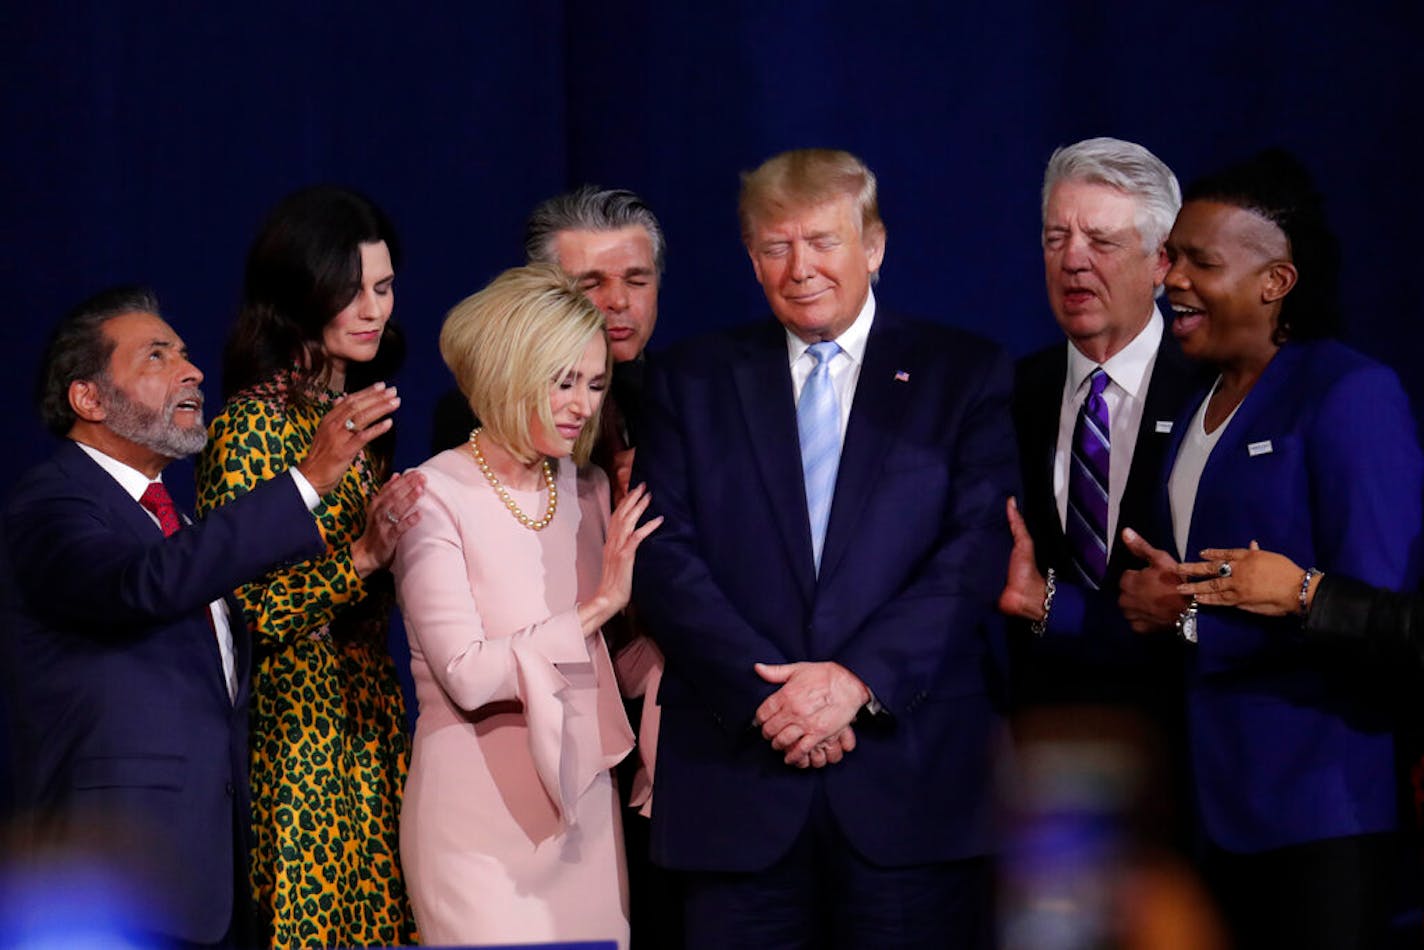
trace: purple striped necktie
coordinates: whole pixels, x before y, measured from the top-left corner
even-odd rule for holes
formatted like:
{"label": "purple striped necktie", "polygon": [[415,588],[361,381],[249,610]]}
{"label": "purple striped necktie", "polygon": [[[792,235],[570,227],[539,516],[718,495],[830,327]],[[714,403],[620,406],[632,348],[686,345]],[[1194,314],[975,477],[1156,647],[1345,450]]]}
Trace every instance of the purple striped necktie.
{"label": "purple striped necktie", "polygon": [[1068,485],[1068,510],[1065,529],[1074,565],[1083,581],[1095,589],[1099,588],[1106,572],[1107,560],[1108,494],[1110,459],[1110,422],[1108,409],[1103,393],[1111,378],[1098,367],[1089,378],[1090,390],[1080,408],[1073,434]]}

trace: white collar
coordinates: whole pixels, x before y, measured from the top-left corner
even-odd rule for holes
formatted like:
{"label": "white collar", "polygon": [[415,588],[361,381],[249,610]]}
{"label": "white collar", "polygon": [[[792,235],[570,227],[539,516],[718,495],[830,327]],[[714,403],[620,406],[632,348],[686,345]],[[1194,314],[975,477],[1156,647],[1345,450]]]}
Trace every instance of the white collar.
{"label": "white collar", "polygon": [[1154,302],[1152,312],[1142,330],[1125,346],[1102,364],[1096,363],[1083,354],[1071,341],[1067,343],[1068,353],[1067,381],[1069,392],[1077,392],[1091,374],[1100,366],[1107,374],[1111,381],[1134,398],[1138,396],[1162,340],[1164,323]]}
{"label": "white collar", "polygon": [[[843,353],[858,365],[862,364],[868,340],[868,336],[875,316],[876,306],[873,290],[868,288],[866,300],[853,323],[834,340],[840,347]],[[809,344],[787,329],[786,333],[787,339],[789,363],[794,364],[809,348]]]}
{"label": "white collar", "polygon": [[75,441],[76,445],[88,455],[113,478],[136,502],[141,498],[152,482],[162,483],[161,475],[158,479],[150,479],[142,472],[120,461],[85,443]]}

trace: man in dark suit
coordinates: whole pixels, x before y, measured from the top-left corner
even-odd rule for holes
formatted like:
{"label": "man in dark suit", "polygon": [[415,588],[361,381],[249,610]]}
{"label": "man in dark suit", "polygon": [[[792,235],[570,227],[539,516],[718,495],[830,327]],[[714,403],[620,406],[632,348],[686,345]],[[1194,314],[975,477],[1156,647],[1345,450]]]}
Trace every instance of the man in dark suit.
{"label": "man in dark suit", "polygon": [[[199,373],[148,291],[122,287],[91,298],[62,320],[45,355],[41,399],[46,426],[66,440],[51,459],[23,475],[5,511],[0,549],[0,653],[13,732],[14,778],[25,851],[36,861],[55,851],[97,844],[122,882],[140,893],[146,906],[141,926],[179,945],[238,946],[246,940],[247,688],[250,648],[244,624],[227,592],[278,563],[305,559],[325,549],[311,510],[333,488],[360,449],[391,426],[386,416],[399,404],[393,389],[372,388],[345,398],[322,424],[307,459],[289,475],[281,474],[198,524],[184,524],[160,478],[167,463],[200,450],[205,441]],[[375,515],[401,520],[403,506]]]}
{"label": "man in dark suit", "polygon": [[1014,694],[1018,709],[1069,702],[1099,704],[1142,712],[1169,737],[1180,737],[1181,702],[1179,645],[1169,638],[1146,638],[1132,634],[1117,605],[1118,577],[1139,562],[1116,538],[1119,528],[1145,524],[1154,510],[1173,421],[1201,375],[1183,356],[1155,303],[1168,267],[1164,244],[1181,203],[1180,187],[1170,169],[1141,145],[1112,138],[1092,138],[1055,150],[1048,163],[1042,188],[1045,277],[1050,307],[1067,340],[1020,360],[1016,368],[1013,407],[1024,493],[1007,514],[1016,540],[1000,605],[1006,614],[1028,621],[1011,629]]}
{"label": "man in dark suit", "polygon": [[744,177],[740,206],[744,243],[776,319],[684,345],[651,362],[637,469],[665,522],[639,552],[634,594],[649,628],[667,655],[653,822],[653,859],[683,873],[690,947],[969,947],[990,943],[991,753],[999,723],[988,685],[994,600],[1009,542],[999,513],[1016,480],[1009,417],[1009,363],[997,347],[975,336],[882,311],[870,289],[886,248],[874,177],[860,160],[845,152],[817,149],[780,154]]}

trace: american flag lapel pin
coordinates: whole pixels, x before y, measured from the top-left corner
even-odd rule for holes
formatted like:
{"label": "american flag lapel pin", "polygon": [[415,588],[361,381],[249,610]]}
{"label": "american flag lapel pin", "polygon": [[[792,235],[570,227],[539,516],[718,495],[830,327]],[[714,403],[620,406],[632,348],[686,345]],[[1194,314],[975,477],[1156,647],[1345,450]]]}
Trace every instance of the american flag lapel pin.
{"label": "american flag lapel pin", "polygon": [[910,374],[906,371],[902,370],[898,370],[894,375],[894,380],[900,382],[909,382],[910,378]]}

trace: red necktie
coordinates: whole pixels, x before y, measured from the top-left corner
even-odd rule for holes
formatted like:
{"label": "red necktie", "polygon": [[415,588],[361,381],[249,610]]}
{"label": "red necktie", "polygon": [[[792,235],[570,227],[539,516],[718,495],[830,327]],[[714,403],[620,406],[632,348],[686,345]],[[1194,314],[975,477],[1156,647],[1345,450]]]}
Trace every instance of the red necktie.
{"label": "red necktie", "polygon": [[[175,505],[165,486],[160,482],[151,482],[139,500],[140,504],[157,519],[166,538],[181,530],[182,524]],[[212,609],[210,605],[203,610],[210,627],[218,636],[224,676],[230,701],[237,694],[237,684],[232,669],[234,645],[230,629],[217,627],[212,616]]]}
{"label": "red necktie", "polygon": [[177,532],[182,526],[176,507],[170,495],[162,482],[151,482],[139,500],[140,504],[157,518],[160,527],[166,538]]}

